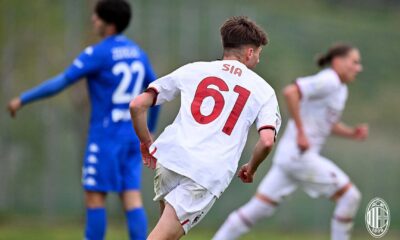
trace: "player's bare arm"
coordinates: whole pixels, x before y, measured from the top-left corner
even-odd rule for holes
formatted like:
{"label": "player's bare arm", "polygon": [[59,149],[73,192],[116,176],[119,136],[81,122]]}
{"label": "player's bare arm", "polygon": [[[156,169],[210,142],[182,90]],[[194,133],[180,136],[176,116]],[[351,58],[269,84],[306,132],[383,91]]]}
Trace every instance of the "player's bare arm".
{"label": "player's bare arm", "polygon": [[146,166],[152,169],[154,169],[156,165],[156,159],[150,154],[149,148],[153,141],[149,130],[147,124],[147,113],[148,109],[152,106],[154,98],[155,98],[155,93],[151,92],[145,92],[135,98],[135,99],[131,101],[130,106],[130,111],[133,124],[135,131],[139,138],[141,143],[140,147],[144,164]]}
{"label": "player's bare arm", "polygon": [[368,124],[365,123],[359,124],[353,127],[351,127],[342,122],[337,122],[339,123],[334,124],[332,128],[332,133],[339,136],[352,139],[361,141],[366,139],[367,138],[369,133],[369,129]]}
{"label": "player's bare arm", "polygon": [[16,117],[16,114],[18,110],[22,107],[22,103],[20,98],[18,97],[14,97],[14,98],[10,100],[8,104],[7,109],[8,110],[12,118]]}
{"label": "player's bare arm", "polygon": [[241,167],[238,173],[238,175],[244,183],[249,183],[253,182],[254,175],[259,165],[261,164],[271,151],[273,147],[275,139],[275,131],[271,129],[264,129],[260,131],[260,136],[258,141],[253,151],[250,161]]}
{"label": "player's bare arm", "polygon": [[20,95],[15,97],[9,101],[7,108],[11,116],[15,117],[18,110],[28,103],[49,97],[54,95],[58,93],[79,79],[67,79],[64,74],[60,74],[50,79],[33,88],[26,91]]}
{"label": "player's bare arm", "polygon": [[295,123],[297,130],[297,141],[299,148],[303,151],[307,150],[310,146],[307,138],[304,131],[303,124],[300,114],[300,106],[301,94],[296,84],[291,84],[286,87],[285,88],[283,92],[289,112],[291,116]]}

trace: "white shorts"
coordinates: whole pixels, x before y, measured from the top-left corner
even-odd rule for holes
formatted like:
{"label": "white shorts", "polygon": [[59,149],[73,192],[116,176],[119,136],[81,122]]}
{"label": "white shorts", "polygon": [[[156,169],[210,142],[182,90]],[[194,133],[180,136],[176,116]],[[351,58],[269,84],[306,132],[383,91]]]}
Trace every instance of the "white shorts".
{"label": "white shorts", "polygon": [[283,160],[278,157],[267,174],[264,178],[259,186],[257,191],[277,202],[281,202],[284,197],[289,195],[299,187],[300,187],[310,196],[314,198],[322,196],[329,198],[351,181],[349,177],[338,167],[330,160],[320,155],[316,152],[309,151],[305,153],[297,156],[290,154],[281,154],[288,158]]}
{"label": "white shorts", "polygon": [[203,219],[215,202],[216,198],[212,193],[202,186],[198,184],[191,179],[170,170],[157,163],[156,170],[156,174],[154,180],[154,186],[155,196],[153,200],[156,201],[164,200],[173,207],[181,224],[185,234],[193,227]]}

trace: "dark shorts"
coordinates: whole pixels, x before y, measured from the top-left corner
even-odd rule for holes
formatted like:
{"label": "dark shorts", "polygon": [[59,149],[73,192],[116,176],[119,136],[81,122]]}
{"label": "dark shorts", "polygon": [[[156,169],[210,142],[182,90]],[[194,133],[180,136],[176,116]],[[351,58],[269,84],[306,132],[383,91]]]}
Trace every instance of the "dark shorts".
{"label": "dark shorts", "polygon": [[85,190],[103,192],[121,192],[129,190],[139,190],[140,188],[142,164],[139,142],[124,140],[120,140],[108,137],[89,137],[84,158],[82,172],[82,183]]}

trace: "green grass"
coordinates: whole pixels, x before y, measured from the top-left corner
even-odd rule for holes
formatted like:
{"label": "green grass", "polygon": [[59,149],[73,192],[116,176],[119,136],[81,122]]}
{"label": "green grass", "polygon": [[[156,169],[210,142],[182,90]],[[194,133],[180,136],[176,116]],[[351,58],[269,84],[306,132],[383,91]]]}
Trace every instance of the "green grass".
{"label": "green grass", "polygon": [[[48,224],[29,222],[23,223],[4,223],[0,225],[0,240],[20,240],[24,239],[35,240],[57,240],[82,239],[83,227],[77,224],[70,224],[50,223]],[[304,240],[329,240],[329,232],[308,232],[291,230],[289,231],[275,231],[258,230],[250,233],[241,239],[246,240],[258,240],[262,239],[281,240],[291,240],[295,239]],[[107,240],[127,240],[128,238],[123,224],[119,224],[113,223],[109,228],[107,232]],[[186,236],[182,239],[189,240],[201,240],[210,239],[213,235],[214,231],[197,228],[195,228]],[[358,240],[373,239],[366,231],[364,232],[358,232],[353,235],[353,240]],[[381,239],[389,240],[400,239],[400,232],[389,231],[387,235]]]}

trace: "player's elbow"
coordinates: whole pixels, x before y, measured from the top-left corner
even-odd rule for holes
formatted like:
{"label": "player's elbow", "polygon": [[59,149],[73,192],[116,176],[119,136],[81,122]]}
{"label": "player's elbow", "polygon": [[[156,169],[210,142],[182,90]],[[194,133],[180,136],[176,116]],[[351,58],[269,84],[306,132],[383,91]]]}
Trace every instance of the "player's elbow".
{"label": "player's elbow", "polygon": [[273,148],[274,144],[275,143],[274,138],[267,138],[265,139],[261,139],[261,143],[263,148],[269,150]]}
{"label": "player's elbow", "polygon": [[144,110],[144,107],[140,98],[140,96],[139,96],[135,98],[130,102],[129,107],[131,114],[136,114]]}
{"label": "player's elbow", "polygon": [[264,148],[267,149],[271,149],[273,146],[275,142],[275,140],[276,130],[272,128],[267,128],[260,130],[259,134],[260,134],[259,140],[259,144]]}
{"label": "player's elbow", "polygon": [[262,148],[267,150],[271,150],[274,145],[275,141],[275,129],[262,129],[260,132],[260,137],[258,143]]}
{"label": "player's elbow", "polygon": [[136,107],[135,100],[136,99],[131,100],[129,104],[129,108],[131,112],[135,111]]}
{"label": "player's elbow", "polygon": [[291,84],[287,86],[283,89],[283,94],[285,97],[286,98],[290,98],[294,96],[298,96],[299,94],[297,86],[295,84]]}

